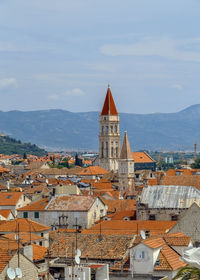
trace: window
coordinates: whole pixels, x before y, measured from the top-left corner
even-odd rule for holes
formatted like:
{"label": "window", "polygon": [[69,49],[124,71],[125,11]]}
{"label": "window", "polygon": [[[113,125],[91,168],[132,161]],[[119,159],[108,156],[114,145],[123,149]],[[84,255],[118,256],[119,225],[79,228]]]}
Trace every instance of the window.
{"label": "window", "polygon": [[149,220],[156,220],[155,215],[149,215]]}
{"label": "window", "polygon": [[108,157],[108,142],[106,142],[106,157]]}
{"label": "window", "polygon": [[37,218],[35,219],[39,218],[39,212],[34,212],[34,218]]}
{"label": "window", "polygon": [[113,133],[113,126],[110,127],[111,133]]}
{"label": "window", "polygon": [[101,157],[104,158],[104,142],[102,142],[101,149]]}
{"label": "window", "polygon": [[117,125],[115,125],[115,133],[119,132],[118,131]]}
{"label": "window", "polygon": [[28,218],[28,212],[23,212],[23,218]]}
{"label": "window", "polygon": [[104,126],[102,126],[102,134],[104,134]]}
{"label": "window", "polygon": [[178,219],[178,215],[174,215],[172,216],[171,217],[172,222],[173,221],[177,221]]}
{"label": "window", "polygon": [[115,148],[111,147],[111,157],[115,156],[114,155],[114,149]]}
{"label": "window", "polygon": [[102,209],[100,209],[100,215],[102,218],[104,214],[104,210]]}
{"label": "window", "polygon": [[106,126],[106,134],[108,134],[109,128],[110,127]]}
{"label": "window", "polygon": [[44,233],[41,233],[41,237],[44,237]]}
{"label": "window", "polygon": [[94,219],[96,219],[96,212],[94,212]]}
{"label": "window", "polygon": [[116,147],[116,157],[118,157],[118,147]]}

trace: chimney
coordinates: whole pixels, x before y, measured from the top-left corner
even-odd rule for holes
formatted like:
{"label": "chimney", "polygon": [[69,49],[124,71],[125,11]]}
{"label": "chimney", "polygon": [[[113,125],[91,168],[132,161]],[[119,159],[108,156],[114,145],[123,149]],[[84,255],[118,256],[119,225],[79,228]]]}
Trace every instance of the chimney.
{"label": "chimney", "polygon": [[33,261],[33,246],[31,245],[27,245],[29,246],[25,246],[24,249],[24,256],[26,256],[29,260]]}
{"label": "chimney", "polygon": [[146,238],[149,238],[150,236],[150,230],[146,230],[145,233]]}
{"label": "chimney", "polygon": [[10,181],[9,179],[6,183],[7,188],[10,189]]}

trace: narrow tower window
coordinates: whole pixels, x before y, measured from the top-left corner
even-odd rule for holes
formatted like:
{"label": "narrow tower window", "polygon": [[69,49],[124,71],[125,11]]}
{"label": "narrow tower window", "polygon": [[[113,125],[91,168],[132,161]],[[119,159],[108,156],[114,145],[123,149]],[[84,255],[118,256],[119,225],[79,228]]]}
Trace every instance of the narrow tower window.
{"label": "narrow tower window", "polygon": [[101,149],[101,157],[104,158],[104,142],[102,142]]}
{"label": "narrow tower window", "polygon": [[106,157],[108,157],[108,142],[106,142]]}
{"label": "narrow tower window", "polygon": [[104,126],[102,126],[102,134],[104,134]]}
{"label": "narrow tower window", "polygon": [[115,148],[111,147],[111,157],[115,156],[114,155],[114,149]]}
{"label": "narrow tower window", "polygon": [[115,125],[115,133],[119,132],[118,131],[117,125]]}
{"label": "narrow tower window", "polygon": [[116,157],[118,157],[118,147],[116,147]]}

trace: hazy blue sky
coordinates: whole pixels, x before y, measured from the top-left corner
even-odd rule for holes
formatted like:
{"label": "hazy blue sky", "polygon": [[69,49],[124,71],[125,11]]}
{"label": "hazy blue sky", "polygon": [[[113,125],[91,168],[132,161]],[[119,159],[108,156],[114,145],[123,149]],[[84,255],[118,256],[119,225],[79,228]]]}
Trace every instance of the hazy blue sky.
{"label": "hazy blue sky", "polygon": [[28,110],[58,108],[73,111],[83,111],[100,110],[104,99],[108,83],[112,84],[111,89],[119,111],[137,113],[166,112],[173,112],[178,111],[190,105],[200,103],[200,0],[126,0],[122,1],[112,0],[0,0],[0,110]]}

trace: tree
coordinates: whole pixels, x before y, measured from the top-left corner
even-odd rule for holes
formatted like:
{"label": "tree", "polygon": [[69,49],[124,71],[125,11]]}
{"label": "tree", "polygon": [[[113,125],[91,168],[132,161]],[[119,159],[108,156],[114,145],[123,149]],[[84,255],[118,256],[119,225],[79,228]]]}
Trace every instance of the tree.
{"label": "tree", "polygon": [[26,152],[24,152],[23,159],[27,159],[27,155]]}
{"label": "tree", "polygon": [[194,169],[200,169],[200,158],[196,158],[198,159],[195,159],[195,162],[191,164],[191,168]]}
{"label": "tree", "polygon": [[81,166],[82,167],[83,166],[82,159],[79,158],[77,153],[76,152],[75,159],[75,165],[77,166]]}
{"label": "tree", "polygon": [[196,280],[200,279],[200,269],[199,269],[195,267],[185,266],[187,267],[182,268],[173,279],[174,280],[178,279],[183,280]]}

